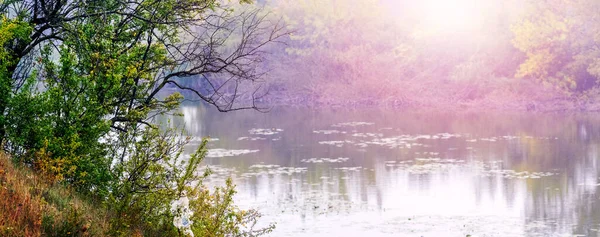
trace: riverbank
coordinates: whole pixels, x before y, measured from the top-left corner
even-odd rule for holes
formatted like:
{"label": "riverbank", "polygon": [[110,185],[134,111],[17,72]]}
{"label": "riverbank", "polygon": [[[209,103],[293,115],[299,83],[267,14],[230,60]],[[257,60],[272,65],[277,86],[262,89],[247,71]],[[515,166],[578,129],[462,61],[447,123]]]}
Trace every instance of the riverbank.
{"label": "riverbank", "polygon": [[108,218],[105,211],[90,201],[82,197],[73,191],[61,185],[47,183],[45,179],[27,167],[17,167],[5,153],[0,152],[0,236],[103,236],[105,231],[109,229]]}
{"label": "riverbank", "polygon": [[600,101],[587,101],[576,98],[558,97],[539,100],[519,100],[512,103],[501,102],[490,100],[461,100],[457,101],[436,103],[430,102],[425,103],[418,100],[404,100],[400,98],[383,101],[370,100],[342,101],[330,100],[326,101],[314,100],[309,100],[301,98],[274,100],[267,102],[262,101],[261,106],[266,108],[277,107],[312,108],[320,109],[325,108],[343,108],[347,109],[380,108],[402,110],[409,110],[449,112],[479,111],[500,112],[600,112]]}
{"label": "riverbank", "polygon": [[[349,108],[380,107],[396,109],[428,109],[442,111],[484,110],[497,111],[516,111],[559,112],[600,112],[600,88],[593,88],[583,92],[570,92],[547,86],[529,80],[519,79],[505,79],[490,79],[479,82],[467,81],[447,81],[443,83],[431,81],[422,81],[417,83],[407,82],[399,82],[383,87],[371,88],[343,85],[325,85],[318,91],[298,93],[291,90],[273,90],[259,102],[265,107],[274,106],[309,107],[342,107]],[[339,88],[347,88],[340,91]]]}

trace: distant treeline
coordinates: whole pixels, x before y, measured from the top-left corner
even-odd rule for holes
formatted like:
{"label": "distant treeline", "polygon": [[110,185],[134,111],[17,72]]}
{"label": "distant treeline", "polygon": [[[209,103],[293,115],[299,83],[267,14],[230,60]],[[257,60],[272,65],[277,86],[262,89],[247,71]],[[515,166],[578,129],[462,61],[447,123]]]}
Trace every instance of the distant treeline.
{"label": "distant treeline", "polygon": [[443,1],[333,0],[273,1],[261,1],[273,20],[282,19],[291,35],[269,49],[270,57],[261,63],[268,86],[268,95],[261,100],[270,103],[308,105],[346,105],[350,104],[439,107],[456,106],[522,109],[578,109],[595,110],[598,79],[600,75],[600,17],[600,2],[593,0],[506,1],[502,0],[483,1],[459,0],[448,3]]}

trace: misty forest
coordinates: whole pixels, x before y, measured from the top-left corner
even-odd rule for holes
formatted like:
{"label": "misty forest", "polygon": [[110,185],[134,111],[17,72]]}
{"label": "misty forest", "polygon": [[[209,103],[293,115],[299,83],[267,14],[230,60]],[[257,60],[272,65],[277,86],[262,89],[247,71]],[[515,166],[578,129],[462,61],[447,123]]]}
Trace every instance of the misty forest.
{"label": "misty forest", "polygon": [[600,236],[600,0],[101,0],[0,0],[0,236],[204,236],[208,237],[309,236]]}

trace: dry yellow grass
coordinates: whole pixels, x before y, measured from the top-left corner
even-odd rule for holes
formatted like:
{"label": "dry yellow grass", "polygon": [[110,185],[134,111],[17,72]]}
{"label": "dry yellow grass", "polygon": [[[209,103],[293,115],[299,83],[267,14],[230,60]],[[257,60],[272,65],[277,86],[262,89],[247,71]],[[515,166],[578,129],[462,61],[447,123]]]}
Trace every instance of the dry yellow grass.
{"label": "dry yellow grass", "polygon": [[28,172],[23,172],[23,170],[16,169],[6,155],[0,153],[0,235],[5,236],[41,236],[42,208],[42,199],[40,195],[32,195],[31,190],[39,189],[40,181],[35,176]]}
{"label": "dry yellow grass", "polygon": [[93,208],[90,203],[60,184],[50,184],[34,173],[31,169],[14,165],[8,156],[0,152],[0,236],[101,236],[109,228],[108,217],[102,208]]}

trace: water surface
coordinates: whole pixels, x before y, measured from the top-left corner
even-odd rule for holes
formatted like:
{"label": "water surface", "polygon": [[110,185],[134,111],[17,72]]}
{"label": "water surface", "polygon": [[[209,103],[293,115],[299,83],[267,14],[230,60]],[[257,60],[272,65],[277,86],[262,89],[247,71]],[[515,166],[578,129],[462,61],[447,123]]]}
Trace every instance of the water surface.
{"label": "water surface", "polygon": [[277,222],[277,228],[271,236],[567,236],[596,236],[600,227],[599,180],[600,115],[592,114],[446,113],[421,112],[377,109],[370,110],[302,109],[274,109],[268,113],[249,111],[222,113],[199,106],[186,106],[181,108],[185,118],[175,119],[194,137],[211,136],[210,149],[206,163],[216,171],[208,182],[218,184],[231,175],[237,185],[236,203],[244,208],[255,208],[264,214],[259,225]]}

